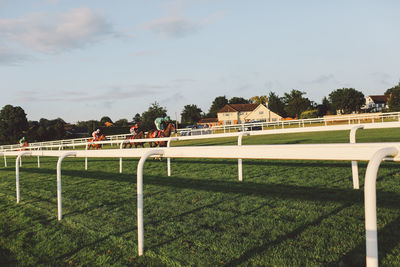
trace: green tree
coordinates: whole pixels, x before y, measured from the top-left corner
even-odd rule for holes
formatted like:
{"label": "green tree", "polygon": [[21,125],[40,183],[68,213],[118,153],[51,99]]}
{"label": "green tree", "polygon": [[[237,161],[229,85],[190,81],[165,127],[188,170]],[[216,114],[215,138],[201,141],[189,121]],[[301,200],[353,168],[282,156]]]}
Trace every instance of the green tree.
{"label": "green tree", "polygon": [[128,127],[129,125],[129,124],[127,119],[120,119],[116,121],[115,121],[114,125],[118,127]]}
{"label": "green tree", "polygon": [[138,113],[137,112],[133,118],[133,122],[136,123],[138,123],[142,121],[142,118],[140,114]]}
{"label": "green tree", "polygon": [[400,111],[400,81],[399,84],[389,89],[388,88],[384,95],[389,95],[388,106],[389,104],[389,111],[393,112]]}
{"label": "green tree", "polygon": [[300,119],[304,119],[317,118],[318,116],[319,110],[317,109],[310,109],[312,110],[307,110],[302,112],[300,116]]}
{"label": "green tree", "polygon": [[90,120],[86,121],[78,121],[77,123],[77,127],[83,129],[87,132],[90,137],[92,133],[92,132],[97,129],[101,127],[102,126],[100,122],[96,120]]}
{"label": "green tree", "polygon": [[343,88],[341,89],[337,89],[330,93],[329,96],[329,100],[332,105],[333,109],[339,111],[343,114],[349,114],[353,112],[357,112],[361,110],[361,107],[365,104],[365,100],[364,95],[363,93],[353,88]]}
{"label": "green tree", "polygon": [[212,104],[207,115],[208,117],[212,118],[216,118],[217,116],[218,111],[227,104],[228,104],[228,101],[226,97],[224,96],[218,96],[220,97],[216,97],[212,103]]}
{"label": "green tree", "polygon": [[232,97],[231,100],[230,98],[228,103],[231,104],[249,104],[250,102],[250,101],[242,97]]}
{"label": "green tree", "polygon": [[327,97],[324,97],[321,104],[317,106],[318,112],[318,116],[322,117],[322,116],[335,114],[335,111]]}
{"label": "green tree", "polygon": [[201,119],[202,115],[201,116],[202,110],[195,105],[194,104],[192,105],[185,105],[183,110],[181,113],[181,123],[186,124],[194,124],[198,122]]}
{"label": "green tree", "polygon": [[263,96],[256,96],[252,97],[249,99],[250,103],[255,104],[262,104],[267,106],[268,104],[268,97],[265,95],[261,95]]}
{"label": "green tree", "polygon": [[147,131],[155,128],[154,121],[156,118],[161,117],[165,117],[167,112],[166,108],[165,107],[161,107],[158,102],[155,102],[151,104],[151,105],[148,109],[148,110],[142,113],[142,126],[144,131]]}
{"label": "green tree", "polygon": [[288,116],[286,114],[285,108],[284,110],[285,105],[283,101],[283,99],[273,92],[270,92],[268,96],[268,108],[275,113],[283,117],[284,117]]}
{"label": "green tree", "polygon": [[283,100],[285,104],[285,108],[284,108],[288,116],[293,118],[300,117],[301,113],[311,108],[312,106],[311,100],[302,96],[307,93],[303,92],[293,89],[292,90],[289,94],[287,93],[284,94]]}
{"label": "green tree", "polygon": [[29,125],[24,111],[20,106],[5,105],[0,112],[0,142],[6,144],[10,144],[17,143],[20,138],[25,135]]}
{"label": "green tree", "polygon": [[110,117],[106,116],[104,116],[100,119],[100,123],[103,127],[104,126],[106,122],[113,123],[113,122]]}

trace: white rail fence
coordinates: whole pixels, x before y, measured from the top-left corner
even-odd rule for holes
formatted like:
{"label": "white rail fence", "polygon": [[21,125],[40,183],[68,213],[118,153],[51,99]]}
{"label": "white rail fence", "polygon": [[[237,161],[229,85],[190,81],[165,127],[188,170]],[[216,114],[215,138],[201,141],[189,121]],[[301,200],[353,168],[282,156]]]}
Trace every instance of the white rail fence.
{"label": "white rail fence", "polygon": [[[21,156],[27,154],[38,157],[38,167],[40,167],[39,156],[50,156],[59,157],[57,166],[58,210],[58,219],[62,219],[61,190],[61,162],[65,157],[70,156],[85,158],[85,166],[87,170],[87,157],[94,157],[120,158],[120,172],[122,172],[122,159],[140,157],[137,174],[138,184],[138,229],[139,255],[143,254],[143,211],[142,207],[143,201],[141,192],[142,184],[142,168],[147,157],[156,155],[168,158],[167,162],[168,176],[171,176],[170,158],[185,158],[189,157],[206,158],[238,158],[238,180],[243,181],[242,168],[242,159],[284,159],[288,160],[295,159],[324,160],[347,160],[352,162],[353,188],[359,189],[357,160],[370,161],[367,169],[365,187],[365,203],[367,238],[367,259],[368,265],[377,264],[378,259],[377,254],[376,205],[375,181],[380,161],[387,156],[395,156],[392,160],[399,161],[399,143],[373,143],[355,144],[356,131],[363,128],[368,129],[400,127],[399,121],[390,123],[378,124],[374,123],[362,125],[341,125],[322,127],[309,127],[250,132],[232,133],[203,136],[191,136],[175,138],[167,138],[108,141],[94,142],[100,144],[120,144],[120,149],[61,151],[65,147],[72,147],[91,144],[87,142],[75,144],[54,145],[32,148],[28,151],[16,151],[0,152],[4,157],[4,163],[7,167],[6,156],[17,156],[16,165],[16,188],[17,202],[20,202],[19,183],[19,168],[22,164]],[[300,145],[276,145],[242,146],[242,137],[250,135],[273,134],[297,132],[313,132],[322,130],[326,131],[345,130],[350,130],[350,144]],[[169,147],[172,141],[211,138],[218,138],[221,137],[238,137],[238,146]],[[153,142],[156,141],[167,141],[167,148],[122,149],[122,145],[127,142]],[[57,148],[59,150],[43,150]]]}
{"label": "white rail fence", "polygon": [[359,124],[366,120],[370,121],[373,123],[384,123],[385,120],[393,120],[400,121],[400,112],[393,112],[389,113],[372,113],[356,114],[330,117],[318,118],[282,121],[268,122],[249,123],[229,125],[215,126],[211,128],[192,129],[188,128],[184,129],[178,129],[178,132],[182,135],[202,135],[212,133],[220,132],[251,131],[258,128],[264,129],[267,128],[272,128],[276,129],[280,128],[284,129],[286,127],[308,127],[308,125],[317,124],[321,124],[321,126],[329,126],[329,124],[334,124],[338,123],[347,124]]}
{"label": "white rail fence", "polygon": [[83,158],[85,157],[118,158],[140,158],[137,170],[138,248],[138,254],[142,255],[144,251],[143,199],[143,169],[146,159],[151,156],[161,156],[169,158],[217,158],[240,159],[262,159],[301,160],[334,160],[357,161],[369,161],[365,179],[365,211],[366,245],[367,251],[366,258],[368,266],[377,266],[378,262],[377,232],[376,213],[376,181],[378,169],[382,160],[387,160],[400,161],[400,143],[363,143],[361,144],[336,144],[288,145],[266,145],[244,146],[217,146],[183,147],[147,148],[123,150],[119,149],[99,150],[87,151],[83,150],[67,151],[33,151],[11,152],[2,152],[7,156],[17,156],[16,165],[16,188],[17,202],[20,202],[19,183],[19,174],[20,160],[22,155],[43,156],[58,157],[57,170],[57,182],[58,220],[62,219],[61,169],[62,160],[66,157],[71,156]]}
{"label": "white rail fence", "polygon": [[[370,114],[367,113],[363,114],[359,114],[349,115],[331,118],[320,118],[284,121],[269,122],[253,123],[249,123],[232,125],[216,126],[212,128],[196,129],[177,129],[178,134],[202,135],[215,134],[219,132],[227,133],[241,131],[259,132],[257,131],[253,131],[253,128],[258,127],[264,128],[285,129],[285,127],[291,127],[302,128],[314,124],[322,124],[322,127],[330,126],[329,123],[331,124],[341,122],[349,125],[362,123],[362,120],[371,120],[373,124],[385,124],[391,122],[385,122],[385,120],[395,120],[400,121],[400,112],[390,112],[392,113]],[[28,147],[39,147],[57,145],[73,145],[83,143],[88,141],[89,137],[85,138],[70,139],[51,141],[30,143]],[[119,135],[113,135],[107,136],[107,140],[123,140],[132,134],[121,134]],[[12,150],[20,148],[18,144],[12,145],[4,145],[0,146],[0,151]]]}

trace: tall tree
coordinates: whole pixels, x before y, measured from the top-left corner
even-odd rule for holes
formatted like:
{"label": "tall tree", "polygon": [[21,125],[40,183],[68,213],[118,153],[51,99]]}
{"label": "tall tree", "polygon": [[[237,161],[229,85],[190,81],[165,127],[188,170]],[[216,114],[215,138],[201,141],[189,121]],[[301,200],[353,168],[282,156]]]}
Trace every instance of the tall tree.
{"label": "tall tree", "polygon": [[249,104],[250,102],[250,101],[242,97],[232,97],[231,100],[230,98],[228,103],[231,104]]}
{"label": "tall tree", "polygon": [[389,107],[389,111],[393,112],[400,111],[400,81],[399,84],[389,89],[388,88],[384,95],[388,95],[389,97],[388,103]]}
{"label": "tall tree", "polygon": [[290,93],[285,93],[283,99],[283,100],[285,104],[285,110],[288,116],[294,118],[299,118],[302,112],[303,112],[312,107],[311,102],[308,98],[303,97],[303,95],[307,93],[303,92],[302,92],[298,90],[292,89]]}
{"label": "tall tree", "polygon": [[270,110],[283,117],[284,117],[288,116],[286,114],[285,108],[284,110],[285,105],[283,101],[283,99],[273,92],[270,92],[268,96],[268,107]]}
{"label": "tall tree", "polygon": [[194,124],[198,122],[201,118],[202,117],[201,115],[202,111],[201,109],[197,107],[198,106],[194,104],[192,105],[185,105],[183,110],[181,113],[181,123],[186,124]]}
{"label": "tall tree", "polygon": [[263,96],[256,96],[252,97],[249,99],[250,103],[255,104],[259,104],[268,105],[268,97],[265,95],[261,95]]}
{"label": "tall tree", "polygon": [[15,143],[25,134],[28,129],[29,124],[28,123],[25,112],[20,106],[5,105],[0,112],[0,142],[6,144],[10,144]]}
{"label": "tall tree", "polygon": [[365,104],[365,100],[364,95],[363,93],[353,88],[340,88],[342,89],[337,89],[330,93],[329,96],[329,100],[334,110],[340,111],[343,114],[349,114],[353,112],[357,112],[361,110],[361,107]]}
{"label": "tall tree", "polygon": [[165,117],[167,112],[166,108],[165,107],[161,107],[158,102],[155,102],[151,104],[151,105],[148,109],[148,110],[142,113],[142,126],[144,131],[147,131],[155,128],[154,121],[157,117]]}
{"label": "tall tree", "polygon": [[128,127],[129,125],[129,124],[127,119],[120,119],[116,121],[115,121],[114,125],[118,127]]}
{"label": "tall tree", "polygon": [[104,116],[100,119],[100,123],[103,127],[107,121],[109,123],[113,123],[113,122],[110,117],[106,116]]}
{"label": "tall tree", "polygon": [[224,96],[218,96],[220,97],[216,97],[212,103],[211,107],[210,108],[207,116],[211,118],[216,118],[217,116],[218,111],[227,104],[229,103],[226,97]]}
{"label": "tall tree", "polygon": [[137,112],[133,118],[133,122],[136,123],[138,123],[142,121],[142,118],[140,114],[138,113]]}

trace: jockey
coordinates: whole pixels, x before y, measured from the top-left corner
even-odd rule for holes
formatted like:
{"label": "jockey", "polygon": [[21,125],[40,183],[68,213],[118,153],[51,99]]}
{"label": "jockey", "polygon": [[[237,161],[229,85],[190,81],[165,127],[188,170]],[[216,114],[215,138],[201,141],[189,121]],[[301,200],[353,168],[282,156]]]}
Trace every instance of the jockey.
{"label": "jockey", "polygon": [[92,135],[93,139],[93,141],[97,141],[99,139],[100,135],[100,129],[96,129],[98,130],[93,131]]}
{"label": "jockey", "polygon": [[154,137],[159,136],[160,132],[161,132],[165,130],[167,125],[170,121],[170,117],[168,116],[164,117],[164,118],[162,117],[156,118],[154,122],[157,129],[156,133]]}
{"label": "jockey", "polygon": [[26,141],[24,135],[19,141],[19,146],[22,147],[24,146],[25,142]]}
{"label": "jockey", "polygon": [[137,134],[139,131],[139,126],[137,122],[135,125],[130,128],[130,132],[133,136]]}

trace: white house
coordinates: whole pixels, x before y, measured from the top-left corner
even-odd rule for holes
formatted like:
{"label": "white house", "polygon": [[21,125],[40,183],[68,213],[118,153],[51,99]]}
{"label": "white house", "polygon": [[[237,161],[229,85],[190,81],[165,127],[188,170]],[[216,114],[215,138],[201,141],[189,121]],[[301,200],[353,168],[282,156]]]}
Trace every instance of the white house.
{"label": "white house", "polygon": [[388,104],[389,96],[383,95],[371,95],[366,97],[366,102],[364,107],[362,108],[371,112],[379,112],[383,110],[388,108]]}
{"label": "white house", "polygon": [[255,121],[269,122],[274,121],[278,121],[282,119],[282,117],[268,109],[267,107],[262,104],[228,104],[218,111],[218,120],[221,124],[226,125],[241,124],[246,122]]}

